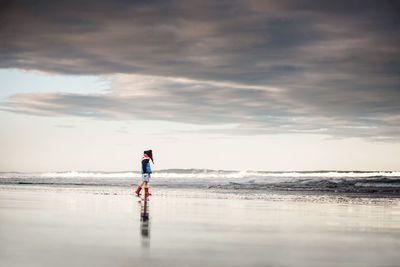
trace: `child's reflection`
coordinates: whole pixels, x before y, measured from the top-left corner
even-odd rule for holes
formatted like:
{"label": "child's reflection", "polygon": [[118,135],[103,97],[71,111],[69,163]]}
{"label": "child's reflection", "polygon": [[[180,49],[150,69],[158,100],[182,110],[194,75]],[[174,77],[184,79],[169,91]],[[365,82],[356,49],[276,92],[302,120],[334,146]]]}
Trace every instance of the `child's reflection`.
{"label": "child's reflection", "polygon": [[149,247],[150,245],[150,229],[149,210],[148,200],[144,199],[140,201],[141,206],[141,210],[140,221],[141,221],[140,228],[142,240],[142,246],[145,247]]}

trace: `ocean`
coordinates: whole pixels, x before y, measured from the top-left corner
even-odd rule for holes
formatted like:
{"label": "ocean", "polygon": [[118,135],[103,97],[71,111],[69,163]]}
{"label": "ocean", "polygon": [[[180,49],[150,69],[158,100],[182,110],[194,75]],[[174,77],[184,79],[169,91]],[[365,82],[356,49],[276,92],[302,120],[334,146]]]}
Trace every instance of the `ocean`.
{"label": "ocean", "polygon": [[[234,192],[238,194],[246,194],[275,191],[304,192],[320,192],[374,194],[382,196],[400,197],[400,171],[394,171],[278,171],[236,171],[201,169],[168,169],[155,171],[152,175],[150,186],[155,188],[190,189],[202,189],[214,192]],[[129,187],[136,186],[140,180],[140,173],[131,171],[119,172],[90,172],[69,171],[65,172],[34,172],[30,173],[18,172],[0,172],[0,185],[38,185],[56,187],[86,187],[90,186],[107,187]]]}

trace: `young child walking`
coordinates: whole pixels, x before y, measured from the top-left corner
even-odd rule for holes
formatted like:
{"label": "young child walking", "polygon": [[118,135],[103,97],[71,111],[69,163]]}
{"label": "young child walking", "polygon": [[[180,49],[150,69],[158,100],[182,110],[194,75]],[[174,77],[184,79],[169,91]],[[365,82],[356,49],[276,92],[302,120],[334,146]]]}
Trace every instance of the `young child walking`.
{"label": "young child walking", "polygon": [[152,172],[150,166],[150,162],[149,164],[150,158],[153,164],[154,164],[152,152],[152,150],[145,150],[143,155],[141,163],[142,175],[142,180],[138,187],[136,191],[136,194],[139,195],[143,185],[144,185],[145,193],[145,198],[151,195],[149,192],[148,185],[150,177]]}

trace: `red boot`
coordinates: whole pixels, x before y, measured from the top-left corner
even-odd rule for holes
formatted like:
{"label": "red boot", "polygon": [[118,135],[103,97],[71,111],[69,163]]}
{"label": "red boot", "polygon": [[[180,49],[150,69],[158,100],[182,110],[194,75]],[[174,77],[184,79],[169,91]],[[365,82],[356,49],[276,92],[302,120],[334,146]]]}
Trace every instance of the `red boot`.
{"label": "red boot", "polygon": [[145,188],[145,197],[151,196],[150,192],[149,194],[149,189],[147,188]]}
{"label": "red boot", "polygon": [[136,191],[136,194],[139,195],[140,195],[140,192],[142,188],[139,186]]}

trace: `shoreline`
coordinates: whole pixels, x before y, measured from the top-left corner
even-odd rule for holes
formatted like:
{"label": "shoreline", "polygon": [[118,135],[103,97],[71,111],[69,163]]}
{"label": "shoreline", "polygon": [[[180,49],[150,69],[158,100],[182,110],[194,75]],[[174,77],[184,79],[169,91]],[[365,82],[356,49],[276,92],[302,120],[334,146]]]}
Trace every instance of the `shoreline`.
{"label": "shoreline", "polygon": [[[155,192],[161,196],[165,196],[172,193],[175,196],[196,197],[200,197],[220,199],[266,200],[268,201],[291,200],[310,202],[308,201],[331,202],[337,200],[340,202],[365,204],[369,201],[371,203],[391,203],[400,205],[400,196],[387,194],[365,193],[353,193],[343,192],[295,190],[218,190],[202,188],[179,188],[159,186],[150,186],[151,192]],[[3,190],[27,191],[64,192],[109,195],[130,195],[135,196],[136,184],[129,186],[116,186],[82,185],[78,186],[74,185],[66,185],[18,184],[0,184],[0,192]]]}

